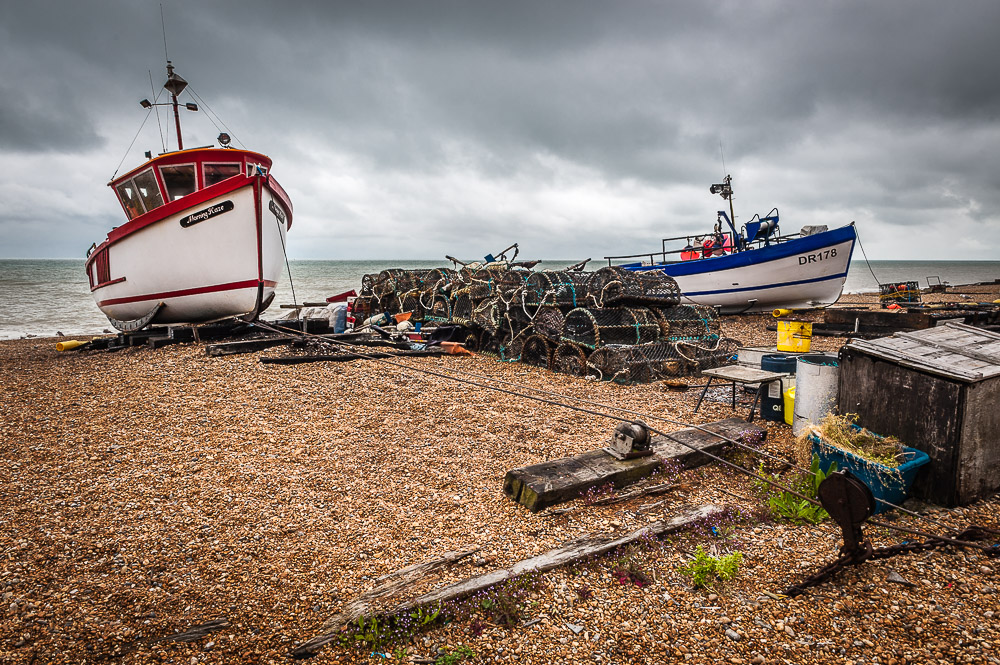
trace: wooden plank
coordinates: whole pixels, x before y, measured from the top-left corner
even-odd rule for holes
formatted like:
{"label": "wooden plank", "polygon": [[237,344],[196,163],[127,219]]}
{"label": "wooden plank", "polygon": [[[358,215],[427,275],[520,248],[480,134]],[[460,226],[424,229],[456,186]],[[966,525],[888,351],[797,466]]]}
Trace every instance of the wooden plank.
{"label": "wooden plank", "polygon": [[853,329],[856,321],[860,330],[878,328],[883,330],[916,329],[926,329],[932,327],[933,323],[928,314],[921,312],[899,312],[891,310],[848,310],[826,309],[824,313],[824,322],[830,324],[848,325]]}
{"label": "wooden plank", "polygon": [[610,484],[617,488],[626,486],[652,474],[665,461],[675,461],[691,468],[707,463],[711,459],[697,451],[702,450],[715,454],[729,443],[715,434],[737,440],[747,432],[760,432],[766,435],[766,431],[739,418],[730,418],[705,425],[702,429],[690,428],[671,433],[674,441],[661,436],[654,436],[652,442],[653,456],[619,460],[600,449],[589,451],[580,455],[548,461],[507,471],[503,484],[503,490],[506,495],[532,512],[537,512],[550,506],[576,499],[591,489]]}
{"label": "wooden plank", "polygon": [[290,343],[292,340],[286,336],[278,337],[265,337],[254,339],[206,345],[205,349],[207,355],[215,357],[255,352],[272,347]]}
{"label": "wooden plank", "polygon": [[[547,571],[585,559],[610,552],[624,545],[643,539],[660,537],[675,532],[712,517],[724,509],[718,505],[707,504],[696,508],[688,507],[670,519],[657,521],[622,536],[606,533],[585,535],[539,555],[522,560],[507,568],[495,570],[460,581],[400,603],[390,610],[368,616],[387,617],[412,612],[418,608],[435,607],[464,598],[526,573]],[[326,645],[339,639],[342,630],[349,622],[343,621],[340,614],[323,624],[322,633],[295,647],[289,654],[293,658],[300,659],[313,657]],[[348,606],[355,606],[358,601],[353,601]]]}
{"label": "wooden plank", "polygon": [[725,381],[734,382],[743,384],[750,383],[759,383],[772,381],[789,376],[787,373],[775,372],[764,370],[758,368],[741,365],[732,365],[702,370],[701,376],[713,377]]}
{"label": "wooden plank", "polygon": [[261,363],[270,364],[292,365],[319,362],[340,362],[370,359],[404,357],[424,357],[446,355],[442,349],[426,349],[420,350],[385,352],[345,353],[334,355],[312,355],[277,357],[270,358],[266,357],[259,358]]}

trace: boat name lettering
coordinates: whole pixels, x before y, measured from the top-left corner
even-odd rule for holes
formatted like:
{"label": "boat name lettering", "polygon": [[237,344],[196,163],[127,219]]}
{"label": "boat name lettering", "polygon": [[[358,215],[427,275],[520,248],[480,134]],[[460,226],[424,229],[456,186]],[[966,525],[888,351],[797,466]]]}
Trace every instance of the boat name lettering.
{"label": "boat name lettering", "polygon": [[803,265],[809,263],[813,263],[827,259],[829,259],[837,256],[837,248],[832,248],[812,254],[803,255],[798,257],[798,264]]}
{"label": "boat name lettering", "polygon": [[277,219],[281,224],[285,224],[286,218],[284,212],[275,204],[274,200],[271,200],[268,206],[269,210],[274,214]]}
{"label": "boat name lettering", "polygon": [[187,216],[180,220],[180,226],[186,228],[220,214],[234,210],[234,205],[231,200],[227,200]]}

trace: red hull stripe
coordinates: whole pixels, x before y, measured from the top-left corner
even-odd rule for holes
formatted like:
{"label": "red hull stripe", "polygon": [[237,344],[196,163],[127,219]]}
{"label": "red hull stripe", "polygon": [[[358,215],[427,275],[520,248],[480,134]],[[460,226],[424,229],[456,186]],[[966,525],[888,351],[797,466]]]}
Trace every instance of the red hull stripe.
{"label": "red hull stripe", "polygon": [[[100,307],[112,305],[129,303],[152,300],[158,300],[211,293],[249,288],[256,288],[259,283],[257,279],[237,282],[166,292],[110,299],[97,302]],[[262,283],[266,287],[276,287],[276,281],[266,280]]]}

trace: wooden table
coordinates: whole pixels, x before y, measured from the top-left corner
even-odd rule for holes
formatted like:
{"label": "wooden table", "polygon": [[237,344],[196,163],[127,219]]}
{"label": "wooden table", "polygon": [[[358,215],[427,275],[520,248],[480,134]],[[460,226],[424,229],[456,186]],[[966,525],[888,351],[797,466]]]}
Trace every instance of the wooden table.
{"label": "wooden table", "polygon": [[736,411],[736,384],[759,384],[754,400],[747,418],[747,422],[752,422],[755,410],[761,394],[772,383],[791,375],[787,373],[773,372],[740,365],[727,366],[704,370],[701,374],[709,379],[700,396],[694,411],[696,413],[700,407],[705,395],[713,380],[717,379],[732,383],[732,408]]}

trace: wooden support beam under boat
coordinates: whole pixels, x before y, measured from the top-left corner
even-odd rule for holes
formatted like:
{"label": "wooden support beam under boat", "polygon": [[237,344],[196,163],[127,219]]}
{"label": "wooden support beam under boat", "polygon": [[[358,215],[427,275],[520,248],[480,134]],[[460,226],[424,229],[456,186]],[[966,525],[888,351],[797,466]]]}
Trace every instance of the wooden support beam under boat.
{"label": "wooden support beam under boat", "polygon": [[[731,418],[703,425],[702,429],[688,428],[669,434],[675,441],[662,436],[652,437],[653,455],[620,461],[600,448],[577,456],[558,459],[508,471],[504,479],[503,490],[506,495],[532,512],[537,512],[547,507],[577,499],[588,490],[610,484],[617,488],[632,484],[650,475],[665,462],[675,461],[690,469],[707,463],[710,459],[696,450],[716,454],[729,443],[715,434],[739,441],[749,434],[755,437],[766,436],[766,430],[738,418]],[[697,449],[693,450],[677,441],[681,441]]]}

